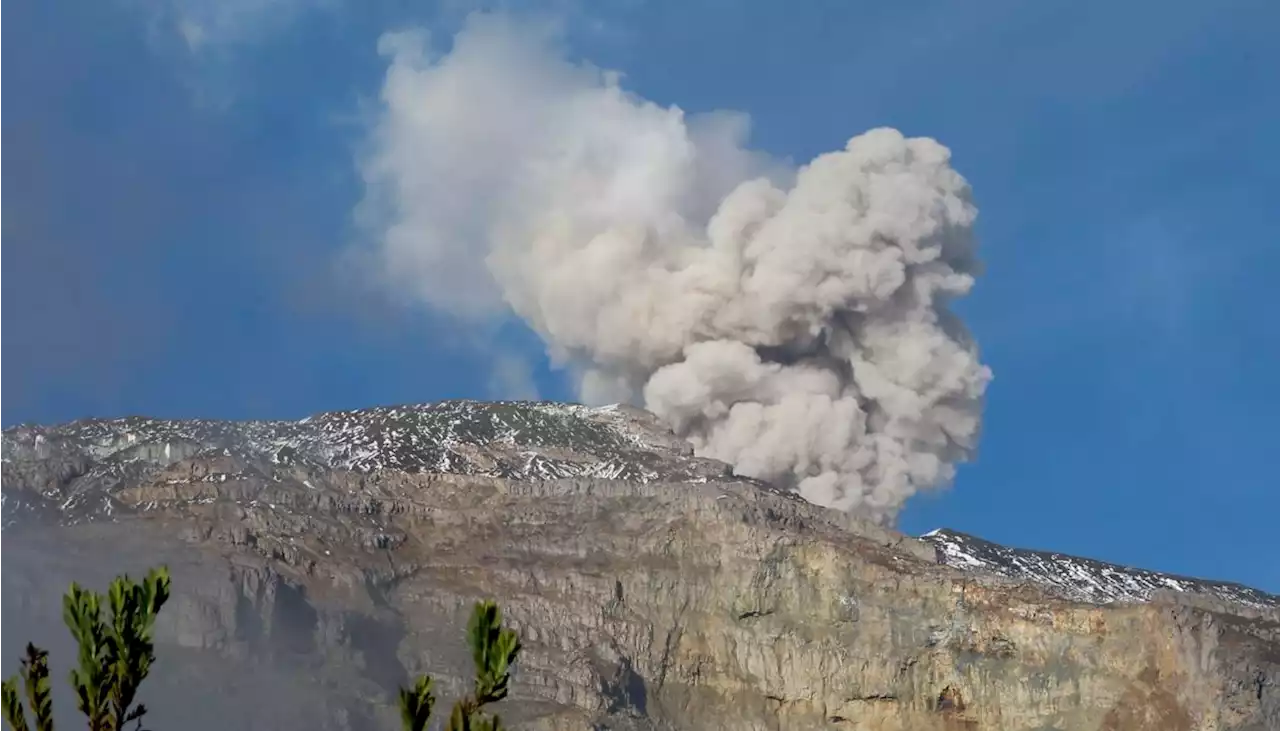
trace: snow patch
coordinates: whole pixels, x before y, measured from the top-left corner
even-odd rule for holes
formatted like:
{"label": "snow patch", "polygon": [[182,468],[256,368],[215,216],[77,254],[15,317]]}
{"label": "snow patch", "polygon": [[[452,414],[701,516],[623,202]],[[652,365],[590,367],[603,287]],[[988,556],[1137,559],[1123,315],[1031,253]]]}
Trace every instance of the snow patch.
{"label": "snow patch", "polygon": [[1280,610],[1280,597],[1237,584],[1182,577],[1055,553],[1012,548],[954,531],[939,528],[919,537],[936,547],[940,563],[962,570],[988,573],[1038,584],[1070,600],[1095,604],[1149,602],[1160,590],[1196,595],[1261,610]]}

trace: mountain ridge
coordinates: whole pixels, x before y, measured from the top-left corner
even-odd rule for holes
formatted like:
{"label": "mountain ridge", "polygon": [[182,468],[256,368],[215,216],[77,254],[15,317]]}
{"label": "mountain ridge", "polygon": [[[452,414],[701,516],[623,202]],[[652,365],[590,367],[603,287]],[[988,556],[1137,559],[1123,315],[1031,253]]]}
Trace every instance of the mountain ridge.
{"label": "mountain ridge", "polygon": [[[217,450],[252,460],[363,472],[383,469],[476,475],[525,480],[581,477],[645,482],[658,480],[694,483],[746,479],[716,460],[694,458],[692,448],[664,430],[650,413],[624,405],[592,407],[554,402],[484,402],[457,400],[324,412],[295,420],[158,419],[140,416],[83,419],[52,426],[25,424],[3,429],[3,464],[7,466],[25,457],[48,458],[55,449],[71,449],[99,462],[85,473],[123,471],[138,463],[165,464]],[[936,547],[939,562],[960,570],[982,571],[1011,579],[1031,581],[1060,591],[1066,598],[1093,603],[1147,601],[1158,591],[1192,593],[1254,609],[1280,611],[1280,596],[1241,584],[1155,571],[1051,551],[1005,546],[944,526],[918,537]],[[510,450],[480,454],[461,445],[484,442],[508,445]],[[5,528],[20,510],[5,496]],[[654,459],[660,450],[675,450],[680,460]],[[74,494],[58,510],[76,507]],[[544,455],[548,448],[573,452]]]}
{"label": "mountain ridge", "polygon": [[[231,725],[248,729],[331,731],[385,728],[396,682],[429,670],[445,690],[466,683],[466,655],[454,647],[471,601],[494,597],[528,644],[506,719],[516,728],[595,730],[842,728],[882,731],[1260,731],[1280,727],[1280,617],[1271,595],[1209,580],[1168,586],[1161,574],[1003,546],[945,529],[918,538],[813,504],[766,483],[737,476],[724,463],[698,458],[651,414],[631,407],[454,401],[323,414],[288,423],[130,418],[4,429],[2,456],[6,609],[30,618],[57,617],[65,581],[164,562],[184,569],[159,636],[229,693],[232,707],[253,710],[243,678],[284,657],[290,669],[273,675],[319,712],[284,723],[237,715]],[[298,672],[330,682],[318,696],[295,682]],[[178,698],[189,692],[162,675],[155,688]],[[176,724],[184,718],[185,701],[171,709]]]}

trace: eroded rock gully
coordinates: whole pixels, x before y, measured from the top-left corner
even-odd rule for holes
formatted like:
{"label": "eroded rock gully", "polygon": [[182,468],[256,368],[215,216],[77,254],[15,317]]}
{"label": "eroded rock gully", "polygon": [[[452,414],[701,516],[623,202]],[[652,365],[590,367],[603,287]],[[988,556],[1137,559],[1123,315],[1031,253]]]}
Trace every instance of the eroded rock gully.
{"label": "eroded rock gully", "polygon": [[[176,596],[162,614],[163,655],[148,690],[157,728],[341,729],[396,728],[391,693],[413,673],[431,672],[445,698],[462,690],[469,659],[461,643],[465,616],[474,599],[496,597],[525,642],[514,693],[502,714],[515,727],[546,729],[858,729],[869,731],[1257,731],[1280,729],[1280,599],[1242,588],[1181,579],[1139,601],[1086,602],[1055,583],[945,565],[947,544],[904,536],[808,504],[692,456],[642,412],[539,405],[465,403],[362,412],[277,425],[125,420],[9,430],[4,434],[4,648],[7,670],[28,635],[68,657],[58,620],[60,593],[70,579],[102,585],[113,573],[167,562],[175,572]],[[1124,582],[1123,569],[1099,564],[1099,573]],[[408,458],[415,442],[431,459]]]}

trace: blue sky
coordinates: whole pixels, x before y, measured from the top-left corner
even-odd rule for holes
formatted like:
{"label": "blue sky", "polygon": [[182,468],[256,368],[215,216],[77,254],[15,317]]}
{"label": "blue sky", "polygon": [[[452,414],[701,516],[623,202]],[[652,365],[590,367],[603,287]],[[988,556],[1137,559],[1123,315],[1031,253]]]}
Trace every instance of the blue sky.
{"label": "blue sky", "polygon": [[[1280,271],[1280,141],[1280,5],[1269,0],[1066,2],[765,2],[618,0],[505,5],[518,16],[536,11],[563,21],[572,53],[626,74],[624,85],[649,99],[693,111],[739,109],[753,118],[752,146],[802,162],[871,127],[889,125],[945,143],[976,193],[985,276],[960,310],[994,372],[978,461],[962,468],[954,490],[913,501],[901,521],[913,533],[944,525],[1002,542],[1244,582],[1280,592],[1280,483],[1265,464],[1280,434],[1280,330],[1272,316],[1271,276]],[[323,410],[491,394],[492,358],[445,316],[400,304],[343,276],[340,254],[353,238],[352,211],[364,192],[355,162],[387,65],[376,44],[384,31],[425,26],[442,45],[475,3],[344,2],[340,0],[167,0],[163,2],[18,0],[8,5],[3,226],[3,424],[134,413],[179,417],[285,418]],[[505,350],[541,359],[540,341],[517,325],[501,331]],[[541,362],[537,385],[548,398],[568,397],[564,381]]]}

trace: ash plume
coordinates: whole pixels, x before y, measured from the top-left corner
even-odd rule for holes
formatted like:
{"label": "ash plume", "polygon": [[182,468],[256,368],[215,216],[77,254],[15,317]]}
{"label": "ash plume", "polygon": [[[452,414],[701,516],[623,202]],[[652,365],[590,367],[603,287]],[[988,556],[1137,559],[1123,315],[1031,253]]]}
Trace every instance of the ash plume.
{"label": "ash plume", "polygon": [[912,493],[949,484],[957,465],[976,449],[984,390],[992,375],[947,303],[971,290],[977,269],[972,228],[976,213],[966,181],[949,165],[950,151],[930,138],[909,138],[892,129],[871,129],[799,168],[745,148],[749,120],[739,113],[686,114],[625,92],[618,74],[563,59],[552,32],[495,16],[473,15],[445,55],[430,54],[423,35],[387,34],[380,47],[390,60],[377,119],[361,161],[368,194],[358,214],[374,235],[366,255],[389,284],[423,304],[477,321],[514,312],[542,337],[553,360],[576,371],[581,399],[588,402],[639,401],[691,441],[700,454],[731,462],[739,473],[787,484],[811,501],[890,523]]}

